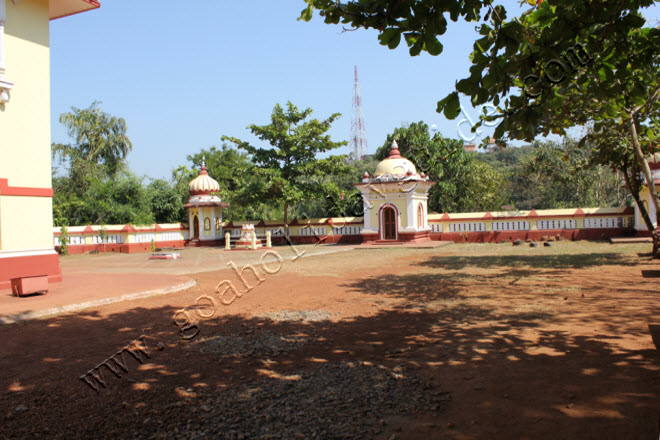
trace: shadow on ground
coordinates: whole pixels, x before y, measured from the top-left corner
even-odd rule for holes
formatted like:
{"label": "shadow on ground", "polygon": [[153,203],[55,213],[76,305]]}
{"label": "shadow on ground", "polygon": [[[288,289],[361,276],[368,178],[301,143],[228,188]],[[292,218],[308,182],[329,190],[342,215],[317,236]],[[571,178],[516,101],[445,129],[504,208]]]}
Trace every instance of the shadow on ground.
{"label": "shadow on ground", "polygon": [[[159,438],[204,438],[200,433],[219,438],[254,438],[272,428],[276,434],[292,427],[304,437],[335,438],[388,438],[394,433],[401,438],[470,438],[471,430],[478,430],[480,438],[498,438],[505,426],[509,438],[607,438],[637,438],[657,438],[658,391],[657,356],[652,350],[622,350],[611,345],[609,340],[540,328],[538,319],[463,302],[447,308],[382,311],[374,316],[338,322],[287,322],[232,316],[200,322],[201,333],[192,341],[183,341],[171,320],[173,308],[137,309],[103,318],[91,312],[0,328],[1,406],[4,410],[0,438]],[[120,378],[104,371],[106,387],[95,393],[78,377],[144,333],[150,357],[142,366],[131,358]],[[438,280],[428,275],[393,277],[375,287],[372,280],[361,280],[351,285],[369,295],[420,295],[419,288]],[[397,380],[387,390],[363,402],[342,383],[365,382],[381,370]],[[434,300],[460,300],[458,290],[444,287]],[[519,333],[523,328],[536,329],[533,335]],[[321,380],[323,391],[311,385],[314,380]],[[337,371],[357,377],[335,378]],[[337,403],[326,404],[330,392]],[[511,418],[517,419],[516,426],[506,426]],[[399,385],[404,378],[412,380],[409,385]],[[163,343],[166,349],[157,351],[157,343]],[[431,289],[420,294],[430,299]],[[269,394],[260,394],[264,389],[276,390]]]}
{"label": "shadow on ground", "polygon": [[506,267],[515,270],[526,267],[537,269],[573,269],[616,264],[632,266],[638,265],[639,261],[622,254],[610,253],[585,253],[581,254],[556,254],[534,255],[456,256],[441,256],[433,257],[425,262],[421,263],[422,266],[452,270],[459,270],[471,267],[479,268]]}

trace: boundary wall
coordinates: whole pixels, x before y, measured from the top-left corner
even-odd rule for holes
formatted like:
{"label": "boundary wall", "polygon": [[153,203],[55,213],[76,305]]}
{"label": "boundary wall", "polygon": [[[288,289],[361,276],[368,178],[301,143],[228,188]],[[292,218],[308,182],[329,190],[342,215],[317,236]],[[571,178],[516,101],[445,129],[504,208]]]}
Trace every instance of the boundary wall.
{"label": "boundary wall", "polygon": [[[188,228],[179,222],[172,224],[156,224],[140,226],[134,225],[107,225],[101,226],[95,225],[67,227],[68,239],[67,251],[71,254],[79,254],[92,251],[130,253],[151,251],[152,240],[157,248],[174,247],[183,247],[188,239]],[[53,227],[53,245],[59,252],[61,231],[61,227]]]}
{"label": "boundary wall", "polygon": [[[634,211],[632,207],[620,208],[598,208],[464,213],[454,214],[428,214],[431,240],[452,241],[458,243],[495,243],[508,242],[518,239],[539,241],[556,239],[577,240],[601,240],[617,236],[634,235]],[[116,225],[68,227],[69,241],[68,250],[71,255],[92,251],[133,253],[150,251],[153,242],[157,248],[184,247],[189,241],[189,228],[181,223],[139,226],[133,225]],[[363,217],[295,219],[289,223],[289,236],[292,242],[297,244],[316,243],[320,240],[325,243],[358,244],[364,242],[361,233],[363,225]],[[253,224],[258,237],[264,239],[267,231],[271,232],[273,244],[285,244],[284,223],[280,221],[267,221],[224,222],[222,226],[223,234],[229,232],[232,242],[240,237],[242,224]],[[61,229],[57,226],[54,230],[53,245],[59,250]],[[204,244],[223,246],[224,239]],[[101,231],[106,234],[103,241]]]}

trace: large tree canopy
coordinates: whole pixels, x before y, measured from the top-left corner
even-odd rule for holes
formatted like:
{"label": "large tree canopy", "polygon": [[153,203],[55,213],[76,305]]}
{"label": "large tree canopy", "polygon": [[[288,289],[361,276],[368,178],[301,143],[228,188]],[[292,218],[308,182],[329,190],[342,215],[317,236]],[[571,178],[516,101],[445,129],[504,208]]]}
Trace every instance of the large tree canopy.
{"label": "large tree canopy", "polygon": [[[301,14],[302,19],[309,20],[315,8],[319,10],[327,23],[340,23],[379,30],[379,41],[391,48],[397,47],[403,36],[413,56],[425,51],[432,55],[441,54],[442,46],[438,39],[447,29],[447,19],[480,22],[478,39],[470,56],[470,76],[456,82],[456,90],[438,102],[437,110],[452,120],[460,114],[459,93],[468,96],[474,106],[490,103],[497,107],[498,113],[483,116],[481,121],[498,121],[495,138],[533,140],[537,135],[564,134],[569,127],[593,124],[595,133],[618,125],[626,135],[619,139],[632,154],[623,155],[616,151],[620,146],[603,143],[593,143],[616,169],[623,170],[622,157],[632,157],[647,182],[652,181],[646,157],[658,150],[658,131],[660,127],[660,85],[658,80],[660,69],[660,28],[644,27],[643,9],[653,4],[654,0],[553,0],[533,2],[531,7],[519,16],[509,19],[505,8],[488,0],[430,0],[398,1],[382,0],[341,2],[332,0],[305,0],[308,5]],[[652,224],[646,224],[654,236],[654,253],[660,257],[660,237]],[[649,185],[650,191],[660,219],[660,200],[654,186]]]}
{"label": "large tree canopy", "polygon": [[[209,174],[219,182],[221,199],[231,206],[223,212],[223,218],[227,220],[269,220],[282,218],[283,213],[280,207],[266,202],[260,198],[267,181],[263,179],[262,172],[250,159],[247,153],[233,148],[224,143],[221,148],[212,147],[208,149],[203,149],[198,153],[187,156],[188,161],[197,169],[204,159]],[[188,196],[187,185],[197,174],[197,170],[190,170],[186,167],[179,167],[174,176],[178,186],[183,187],[184,198]]]}
{"label": "large tree canopy", "polygon": [[88,108],[81,109],[72,106],[72,111],[61,115],[59,120],[66,128],[68,134],[73,140],[73,144],[64,144],[54,143],[52,147],[53,156],[68,167],[68,177],[75,183],[75,187],[81,191],[87,188],[90,180],[108,177],[113,177],[125,167],[125,158],[132,149],[132,145],[127,133],[127,125],[123,118],[114,116],[102,111],[98,102],[94,101]]}
{"label": "large tree canopy", "polygon": [[222,141],[229,141],[248,152],[254,164],[259,168],[262,188],[252,188],[255,195],[260,192],[260,200],[277,201],[283,205],[285,225],[288,221],[288,207],[301,201],[316,197],[323,185],[324,177],[345,170],[344,158],[336,156],[318,159],[317,155],[343,146],[346,142],[333,142],[327,132],[340,114],[336,113],[322,121],[315,119],[307,120],[313,110],[308,108],[301,111],[289,101],[285,109],[278,104],[273,109],[270,124],[261,126],[253,124],[247,127],[257,138],[270,144],[271,148],[256,147],[235,137],[222,136]]}

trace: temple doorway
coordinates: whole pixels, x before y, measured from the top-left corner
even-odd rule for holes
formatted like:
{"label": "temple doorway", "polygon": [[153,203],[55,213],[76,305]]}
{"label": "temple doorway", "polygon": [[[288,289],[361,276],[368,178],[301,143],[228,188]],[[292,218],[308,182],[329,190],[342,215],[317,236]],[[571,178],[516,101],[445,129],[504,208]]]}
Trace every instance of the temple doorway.
{"label": "temple doorway", "polygon": [[199,227],[199,219],[197,215],[194,215],[193,220],[193,225],[194,239],[199,239],[199,232],[200,234]]}
{"label": "temple doorway", "polygon": [[382,212],[383,238],[385,240],[396,240],[396,213],[394,209],[390,207],[385,207]]}

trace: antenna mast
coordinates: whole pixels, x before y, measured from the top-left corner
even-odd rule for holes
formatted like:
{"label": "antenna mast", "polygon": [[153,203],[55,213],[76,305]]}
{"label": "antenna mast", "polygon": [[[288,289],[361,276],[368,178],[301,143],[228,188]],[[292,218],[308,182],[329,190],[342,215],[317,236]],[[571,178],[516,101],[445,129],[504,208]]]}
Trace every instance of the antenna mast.
{"label": "antenna mast", "polygon": [[352,103],[352,112],[351,131],[350,146],[352,149],[353,160],[361,160],[366,155],[368,150],[365,129],[361,91],[358,75],[357,65],[354,68],[354,87]]}

